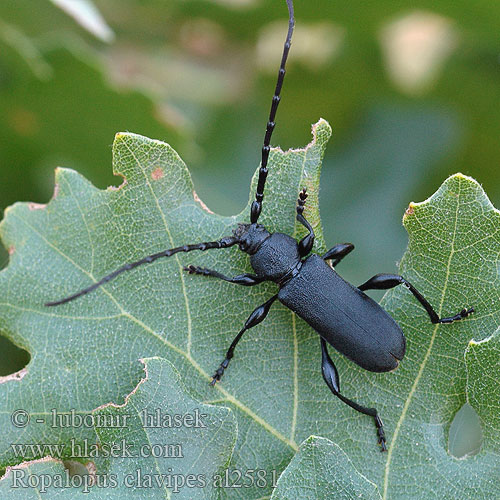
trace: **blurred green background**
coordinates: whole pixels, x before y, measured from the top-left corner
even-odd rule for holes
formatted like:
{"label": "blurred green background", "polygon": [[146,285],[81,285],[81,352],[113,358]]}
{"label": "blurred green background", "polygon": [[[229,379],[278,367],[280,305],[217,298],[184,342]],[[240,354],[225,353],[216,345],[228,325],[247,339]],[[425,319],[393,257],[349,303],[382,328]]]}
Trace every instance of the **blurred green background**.
{"label": "blurred green background", "polygon": [[[166,141],[178,151],[191,170],[197,192],[211,209],[222,214],[238,213],[247,203],[249,181],[260,160],[260,150],[287,24],[285,0],[58,0],[2,0],[0,7],[0,202],[2,209],[18,200],[46,203],[52,195],[55,166],[75,168],[101,188],[121,182],[111,174],[111,145],[116,131],[131,131]],[[442,0],[317,1],[295,0],[297,26],[272,144],[285,148],[305,146],[310,140],[310,125],[323,116],[335,130],[324,163],[321,188],[321,213],[328,243],[352,241],[357,249],[340,265],[342,274],[356,284],[379,272],[393,272],[406,247],[406,234],[400,222],[409,201],[421,201],[431,195],[448,175],[459,171],[477,178],[497,207],[500,200],[500,3],[488,1]],[[3,338],[0,334],[0,375],[12,373],[26,364],[28,357]],[[9,255],[3,250],[0,263],[6,266]]]}

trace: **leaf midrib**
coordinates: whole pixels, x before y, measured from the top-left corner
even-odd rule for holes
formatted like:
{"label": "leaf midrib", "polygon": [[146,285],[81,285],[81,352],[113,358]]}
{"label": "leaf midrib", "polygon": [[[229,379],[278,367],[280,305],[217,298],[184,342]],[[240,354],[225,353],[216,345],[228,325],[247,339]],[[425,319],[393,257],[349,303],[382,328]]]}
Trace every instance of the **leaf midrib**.
{"label": "leaf midrib", "polygon": [[[384,480],[382,500],[387,500],[387,496],[389,484],[389,478],[392,460],[393,451],[395,449],[400,430],[402,426],[416,390],[427,364],[431,354],[438,329],[440,323],[436,323],[434,327],[429,344],[428,348],[420,365],[419,370],[403,407],[400,417],[396,425],[395,430],[388,453],[384,474]],[[458,214],[460,203],[461,189],[460,191],[461,184],[458,182],[458,188],[453,235],[451,239],[451,249],[447,264],[445,278],[438,311],[438,315],[441,317],[444,300],[446,293],[450,274],[450,270],[452,259],[455,253],[455,243],[458,220]]]}
{"label": "leaf midrib", "polygon": [[[161,340],[169,347],[186,358],[197,371],[207,380],[213,379],[196,361],[191,355],[190,350],[192,331],[192,323],[191,319],[189,298],[186,291],[183,269],[177,255],[173,255],[179,267],[183,293],[186,307],[186,311],[188,322],[188,335],[186,352],[176,346],[160,336],[144,323],[125,311],[118,302],[114,299],[116,304],[128,318],[134,321],[144,329],[152,334],[157,338]],[[214,386],[224,395],[227,402],[231,403],[247,414],[273,435],[296,451],[298,451],[298,446],[293,439],[289,440],[276,429],[227,391],[219,385]],[[143,175],[160,214],[172,247],[174,244],[168,224],[159,202],[146,173],[143,168],[141,163],[130,148],[125,141],[125,146],[130,153]],[[306,155],[304,155],[304,160],[302,170],[303,171]]]}

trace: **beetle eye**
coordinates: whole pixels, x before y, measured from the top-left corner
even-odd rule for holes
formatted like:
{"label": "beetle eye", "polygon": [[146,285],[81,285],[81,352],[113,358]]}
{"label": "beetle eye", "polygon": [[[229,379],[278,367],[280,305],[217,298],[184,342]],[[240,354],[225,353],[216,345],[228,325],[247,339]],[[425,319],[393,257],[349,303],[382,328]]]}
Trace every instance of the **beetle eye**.
{"label": "beetle eye", "polygon": [[248,249],[249,245],[249,241],[246,237],[246,239],[240,241],[239,246],[240,250],[242,251],[246,251]]}

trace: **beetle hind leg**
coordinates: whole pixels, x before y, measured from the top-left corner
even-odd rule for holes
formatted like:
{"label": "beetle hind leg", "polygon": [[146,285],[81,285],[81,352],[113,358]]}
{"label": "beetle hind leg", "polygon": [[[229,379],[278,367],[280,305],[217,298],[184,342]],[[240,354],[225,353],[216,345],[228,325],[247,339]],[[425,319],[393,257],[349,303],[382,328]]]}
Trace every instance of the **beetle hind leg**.
{"label": "beetle hind leg", "polygon": [[474,308],[464,308],[458,313],[452,316],[440,318],[429,302],[425,298],[413,285],[400,275],[384,274],[377,274],[357,288],[362,291],[373,289],[390,289],[400,285],[405,286],[414,296],[417,299],[427,312],[433,324],[442,323],[451,323],[465,318],[474,313]]}
{"label": "beetle hind leg", "polygon": [[364,407],[345,397],[340,392],[340,382],[338,372],[330,356],[329,356],[325,340],[321,336],[322,360],[322,372],[324,380],[334,395],[338,397],[343,402],[355,410],[363,414],[373,417],[377,431],[378,441],[381,447],[381,451],[387,451],[385,433],[383,427],[383,423],[376,409]]}

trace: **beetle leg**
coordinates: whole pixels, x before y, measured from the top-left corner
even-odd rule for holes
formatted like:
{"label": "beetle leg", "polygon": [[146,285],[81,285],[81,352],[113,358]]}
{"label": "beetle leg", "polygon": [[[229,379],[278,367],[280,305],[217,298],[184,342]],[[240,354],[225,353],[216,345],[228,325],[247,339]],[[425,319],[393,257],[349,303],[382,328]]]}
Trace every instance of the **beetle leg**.
{"label": "beetle leg", "polygon": [[308,229],[309,233],[305,237],[301,239],[298,245],[299,249],[299,253],[301,257],[304,257],[311,252],[314,242],[315,237],[313,229],[310,224],[303,215],[304,206],[308,195],[307,196],[306,188],[302,188],[304,189],[299,193],[299,197],[297,203],[296,210],[297,214],[296,219],[303,225]]}
{"label": "beetle leg", "polygon": [[231,283],[237,284],[245,286],[253,286],[262,283],[265,279],[258,276],[254,274],[246,273],[231,277],[226,276],[214,270],[204,268],[197,266],[190,265],[188,266],[184,266],[182,270],[186,271],[190,274],[196,274],[215,277]]}
{"label": "beetle leg", "polygon": [[338,244],[333,247],[325,253],[322,257],[325,261],[328,260],[333,260],[332,265],[334,267],[346,256],[352,251],[354,250],[354,245],[350,243],[344,243],[342,244]]}
{"label": "beetle leg", "polygon": [[262,322],[266,317],[273,303],[277,299],[278,295],[276,294],[263,304],[257,307],[251,314],[245,323],[243,328],[234,339],[229,348],[223,361],[213,376],[211,383],[212,387],[218,380],[219,382],[223,374],[234,354],[234,349],[241,338],[246,331]]}
{"label": "beetle leg", "polygon": [[409,282],[404,278],[402,276],[389,274],[378,274],[373,277],[357,288],[362,291],[372,289],[390,289],[402,284],[409,290],[426,310],[433,324],[440,323],[450,323],[465,318],[474,312],[474,308],[465,308],[455,315],[448,317],[440,318],[434,309],[421,293]]}
{"label": "beetle leg", "polygon": [[377,428],[378,441],[381,446],[381,451],[387,451],[385,435],[381,418],[380,418],[376,409],[364,407],[345,397],[340,392],[340,382],[338,372],[331,358],[328,353],[326,342],[321,336],[322,360],[322,372],[324,380],[334,395],[338,397],[343,402],[358,412],[365,414],[374,418],[376,428]]}

